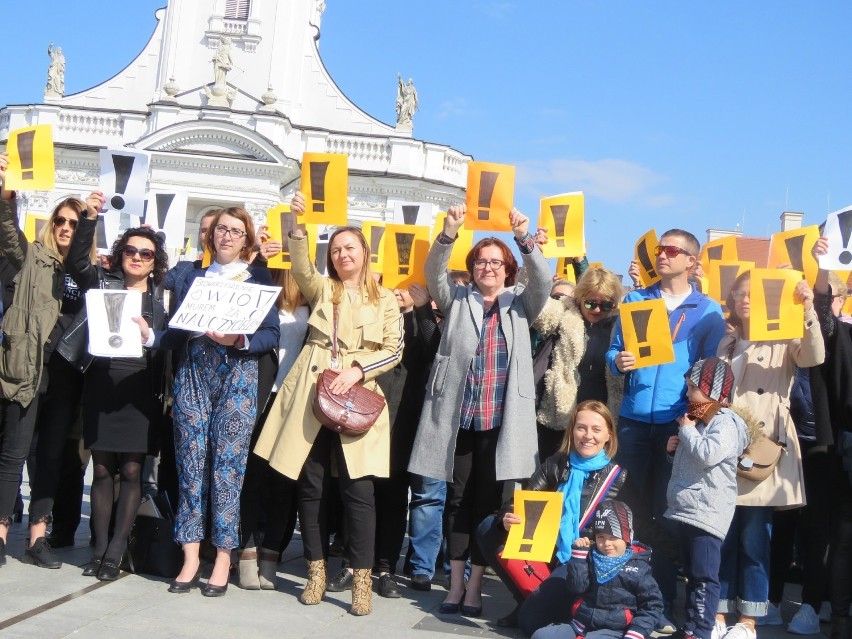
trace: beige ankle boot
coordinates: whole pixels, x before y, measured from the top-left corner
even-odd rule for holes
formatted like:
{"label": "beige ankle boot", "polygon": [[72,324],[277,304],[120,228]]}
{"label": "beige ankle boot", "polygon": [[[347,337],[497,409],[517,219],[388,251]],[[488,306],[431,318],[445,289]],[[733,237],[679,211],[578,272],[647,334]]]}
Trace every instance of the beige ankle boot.
{"label": "beige ankle boot", "polygon": [[260,590],[276,590],[277,580],[277,571],[279,552],[261,548],[258,552],[258,559],[257,564]]}
{"label": "beige ankle boot", "polygon": [[300,602],[306,605],[315,605],[320,603],[326,591],[326,564],[325,560],[308,561],[308,580],[304,589],[299,598]]}
{"label": "beige ankle boot", "polygon": [[258,567],[257,552],[255,548],[245,549],[240,553],[238,565],[239,583],[240,588],[248,590],[259,590],[261,586],[258,575]]}
{"label": "beige ankle boot", "polygon": [[372,590],[371,569],[355,569],[353,574],[352,597],[352,604],[349,611],[351,615],[362,616],[370,614],[372,610]]}

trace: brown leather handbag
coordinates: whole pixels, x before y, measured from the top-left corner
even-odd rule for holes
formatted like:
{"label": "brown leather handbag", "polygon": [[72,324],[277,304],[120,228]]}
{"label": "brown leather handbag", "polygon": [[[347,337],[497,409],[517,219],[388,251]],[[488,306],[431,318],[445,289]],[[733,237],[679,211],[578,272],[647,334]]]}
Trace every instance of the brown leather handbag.
{"label": "brown leather handbag", "polygon": [[[330,386],[340,373],[336,368],[326,368],[317,378],[313,407],[314,415],[323,426],[335,432],[352,437],[363,435],[374,425],[385,406],[385,398],[379,393],[370,390],[359,384],[354,384],[346,394],[337,395],[330,392]],[[338,361],[337,341],[338,307],[334,305],[332,344],[332,362],[335,366]]]}

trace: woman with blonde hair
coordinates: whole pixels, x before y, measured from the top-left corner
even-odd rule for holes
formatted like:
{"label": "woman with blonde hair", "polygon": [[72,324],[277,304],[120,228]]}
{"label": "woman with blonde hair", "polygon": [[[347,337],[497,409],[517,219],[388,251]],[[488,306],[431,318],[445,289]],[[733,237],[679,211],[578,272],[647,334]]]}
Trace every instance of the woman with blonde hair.
{"label": "woman with blonde hair", "polygon": [[[76,282],[65,274],[64,263],[79,219],[87,204],[76,197],[63,198],[54,208],[38,239],[30,244],[19,229],[15,193],[0,187],[0,249],[18,273],[13,303],[5,312],[2,327],[3,337],[0,361],[0,390],[4,427],[0,444],[0,566],[6,562],[5,544],[14,508],[24,462],[29,452],[41,400],[48,391],[48,369],[65,372],[52,378],[51,388],[62,396],[63,400],[49,403],[55,408],[60,407],[67,414],[79,401],[82,379],[60,356],[53,357],[53,350],[65,329],[84,302]],[[59,568],[61,563],[44,540],[52,509],[52,496],[58,482],[58,465],[43,469],[44,481],[38,486],[34,485],[30,509],[30,538],[24,560],[44,568]],[[60,457],[70,423],[67,416],[56,415],[57,420],[50,420],[50,433],[45,432],[41,447],[58,448]],[[4,180],[9,158],[0,153],[0,181]]]}
{"label": "woman with blonde hair", "polygon": [[[299,517],[305,556],[308,563],[308,581],[299,600],[306,605],[319,604],[326,593],[328,544],[327,515],[333,462],[337,465],[353,577],[351,615],[365,615],[371,613],[371,570],[373,566],[375,535],[375,509],[372,477],[389,477],[390,423],[386,405],[372,428],[358,437],[335,433],[321,425],[312,411],[318,374],[330,367],[341,371],[329,387],[333,394],[345,394],[354,384],[364,383],[372,390],[380,392],[375,380],[378,375],[393,368],[400,360],[402,349],[402,320],[394,293],[377,285],[370,271],[370,249],[359,229],[348,227],[338,229],[330,237],[326,261],[328,276],[321,275],[310,262],[304,225],[298,225],[288,238],[292,275],[312,309],[306,343],[282,385],[254,451],[269,462],[273,468],[298,482]],[[293,216],[305,210],[305,199],[299,192],[292,201]],[[332,359],[333,349],[337,354],[337,362]]]}
{"label": "woman with blonde hair", "polygon": [[[279,332],[277,309],[272,307],[254,334],[193,333],[172,328],[156,333],[153,348],[181,349],[174,386],[175,401],[172,412],[175,434],[175,448],[179,485],[179,497],[174,539],[183,545],[184,561],[181,571],[168,589],[173,593],[188,593],[193,586],[200,564],[199,550],[209,522],[211,540],[216,549],[216,557],[212,573],[202,591],[203,596],[216,597],[226,594],[231,560],[231,551],[239,546],[240,500],[251,435],[256,420],[258,392],[258,357],[278,346]],[[235,207],[218,211],[204,239],[213,261],[207,269],[196,269],[189,274],[183,294],[188,292],[194,279],[200,277],[258,284],[256,277],[248,268],[248,262],[255,245],[255,233],[252,218],[244,209]],[[148,341],[148,327],[140,320],[144,341]]]}
{"label": "woman with blonde hair", "polygon": [[605,358],[611,339],[622,291],[621,281],[613,272],[601,267],[592,267],[585,271],[576,284],[572,296],[553,294],[532,326],[543,340],[552,342],[546,368],[537,386],[537,422],[540,459],[545,459],[555,452],[561,443],[565,428],[576,404],[593,399],[606,403],[612,414],[618,415],[622,393],[623,382],[609,373]]}

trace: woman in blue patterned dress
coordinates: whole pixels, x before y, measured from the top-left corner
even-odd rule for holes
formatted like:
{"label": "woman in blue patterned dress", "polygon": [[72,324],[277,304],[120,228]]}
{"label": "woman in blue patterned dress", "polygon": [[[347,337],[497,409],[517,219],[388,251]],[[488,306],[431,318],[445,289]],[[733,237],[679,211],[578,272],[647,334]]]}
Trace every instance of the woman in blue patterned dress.
{"label": "woman in blue patterned dress", "polygon": [[[249,449],[249,442],[257,411],[258,356],[277,347],[279,338],[277,309],[272,307],[260,327],[252,335],[225,335],[217,332],[195,333],[173,329],[157,334],[153,347],[182,349],[175,380],[173,415],[179,494],[175,539],[183,545],[184,565],[168,591],[175,593],[190,592],[200,564],[199,550],[208,521],[211,540],[217,551],[214,568],[201,593],[206,596],[222,596],[227,589],[232,549],[239,547],[240,496]],[[239,207],[219,211],[204,240],[214,256],[208,269],[196,269],[189,278],[202,277],[257,283],[248,268],[248,260],[255,244],[254,226],[248,213]],[[147,326],[142,326],[143,338],[147,338]]]}

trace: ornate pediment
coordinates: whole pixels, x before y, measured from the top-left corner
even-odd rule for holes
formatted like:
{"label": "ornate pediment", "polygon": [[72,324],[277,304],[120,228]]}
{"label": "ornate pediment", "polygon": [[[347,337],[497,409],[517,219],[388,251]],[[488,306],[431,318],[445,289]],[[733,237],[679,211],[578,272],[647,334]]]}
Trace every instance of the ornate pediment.
{"label": "ornate pediment", "polygon": [[252,131],[226,123],[201,125],[194,123],[190,125],[184,124],[166,128],[138,141],[134,146],[149,151],[185,153],[271,162],[281,162],[285,159],[282,153],[269,141]]}

